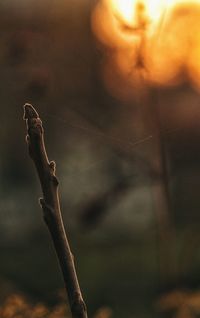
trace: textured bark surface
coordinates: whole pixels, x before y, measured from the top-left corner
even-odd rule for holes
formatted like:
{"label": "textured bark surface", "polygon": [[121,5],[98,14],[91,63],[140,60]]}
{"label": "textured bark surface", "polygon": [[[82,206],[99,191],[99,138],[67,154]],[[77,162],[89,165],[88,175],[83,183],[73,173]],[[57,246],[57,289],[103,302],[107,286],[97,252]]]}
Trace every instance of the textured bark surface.
{"label": "textured bark surface", "polygon": [[58,188],[59,183],[55,173],[56,173],[56,165],[54,161],[49,162],[44,141],[44,131],[41,120],[37,112],[31,104],[24,104],[24,120],[26,121],[27,129],[27,136],[26,138],[30,155],[35,165],[40,181],[43,194],[43,198],[39,200],[43,211],[44,219],[50,232],[58,258],[62,272],[67,292],[72,315],[73,318],[87,318],[87,311],[86,306],[83,300],[76,273],[74,262],[74,258],[71,252],[64,226],[61,213],[60,206]]}

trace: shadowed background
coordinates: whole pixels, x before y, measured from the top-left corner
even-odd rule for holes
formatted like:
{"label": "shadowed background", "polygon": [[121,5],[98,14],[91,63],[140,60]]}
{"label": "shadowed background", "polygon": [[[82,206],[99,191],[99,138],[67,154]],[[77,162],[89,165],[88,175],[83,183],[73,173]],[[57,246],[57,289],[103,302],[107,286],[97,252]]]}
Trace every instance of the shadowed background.
{"label": "shadowed background", "polygon": [[[43,120],[47,147],[50,158],[56,161],[58,177],[60,181],[61,201],[65,225],[76,261],[76,265],[83,293],[90,313],[105,305],[113,309],[113,317],[153,317],[158,316],[156,303],[162,293],[177,289],[189,289],[196,294],[200,282],[199,221],[200,200],[199,196],[200,176],[199,151],[200,129],[200,98],[198,93],[186,80],[179,86],[167,88],[158,88],[144,101],[136,99],[121,101],[113,96],[106,90],[100,72],[104,59],[101,46],[95,40],[91,30],[90,19],[95,2],[87,0],[65,1],[10,0],[0,4],[0,81],[1,115],[0,134],[1,146],[0,169],[0,238],[1,255],[0,270],[0,297],[2,301],[8,294],[21,291],[33,301],[40,301],[52,304],[58,301],[58,291],[63,288],[62,279],[47,229],[43,223],[41,211],[38,202],[41,192],[34,167],[27,154],[22,105],[27,101],[36,106]],[[159,129],[162,133],[161,145],[164,139],[167,172],[167,180],[163,183],[165,178],[160,160],[160,135],[156,116],[159,116]],[[174,249],[169,251],[169,243]]]}

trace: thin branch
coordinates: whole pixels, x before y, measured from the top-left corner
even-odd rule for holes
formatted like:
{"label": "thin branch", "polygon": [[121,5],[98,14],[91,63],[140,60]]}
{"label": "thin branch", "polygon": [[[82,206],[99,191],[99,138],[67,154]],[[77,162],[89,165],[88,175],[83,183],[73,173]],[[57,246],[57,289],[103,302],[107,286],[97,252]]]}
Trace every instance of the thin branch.
{"label": "thin branch", "polygon": [[43,199],[40,199],[40,203],[43,210],[44,219],[50,232],[58,258],[62,272],[67,292],[72,315],[73,318],[87,318],[87,309],[82,297],[78,281],[74,264],[74,260],[68,241],[63,223],[60,206],[58,188],[58,180],[55,174],[56,170],[55,162],[49,162],[45,147],[44,138],[44,132],[41,119],[33,106],[29,104],[24,104],[24,120],[26,121],[27,129],[27,142],[30,156],[35,164],[41,185],[43,195]]}

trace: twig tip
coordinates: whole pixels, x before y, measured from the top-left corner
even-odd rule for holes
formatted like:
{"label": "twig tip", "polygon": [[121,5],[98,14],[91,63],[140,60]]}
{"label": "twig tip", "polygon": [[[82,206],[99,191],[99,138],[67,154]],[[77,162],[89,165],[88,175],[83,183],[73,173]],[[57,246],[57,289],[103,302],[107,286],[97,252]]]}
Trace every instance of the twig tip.
{"label": "twig tip", "polygon": [[28,119],[32,119],[36,118],[35,119],[39,117],[39,116],[37,112],[33,106],[31,104],[27,103],[23,106],[24,110],[24,117],[23,115],[24,120]]}

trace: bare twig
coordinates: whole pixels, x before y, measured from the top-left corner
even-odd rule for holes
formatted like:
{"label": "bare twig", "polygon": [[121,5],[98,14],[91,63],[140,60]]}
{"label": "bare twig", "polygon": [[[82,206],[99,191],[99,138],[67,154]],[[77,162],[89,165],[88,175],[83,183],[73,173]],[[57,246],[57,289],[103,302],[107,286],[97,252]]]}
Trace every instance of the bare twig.
{"label": "bare twig", "polygon": [[30,156],[34,162],[40,181],[43,193],[43,199],[40,199],[40,203],[43,210],[44,218],[51,235],[58,258],[63,275],[68,297],[72,315],[73,318],[87,318],[87,312],[85,303],[84,303],[78,281],[74,264],[74,260],[66,235],[63,223],[60,207],[58,189],[58,180],[55,174],[56,167],[55,162],[49,162],[45,147],[44,138],[44,132],[41,119],[31,104],[25,104],[24,109],[24,120],[26,120],[27,130],[28,134],[26,139],[27,141]]}

